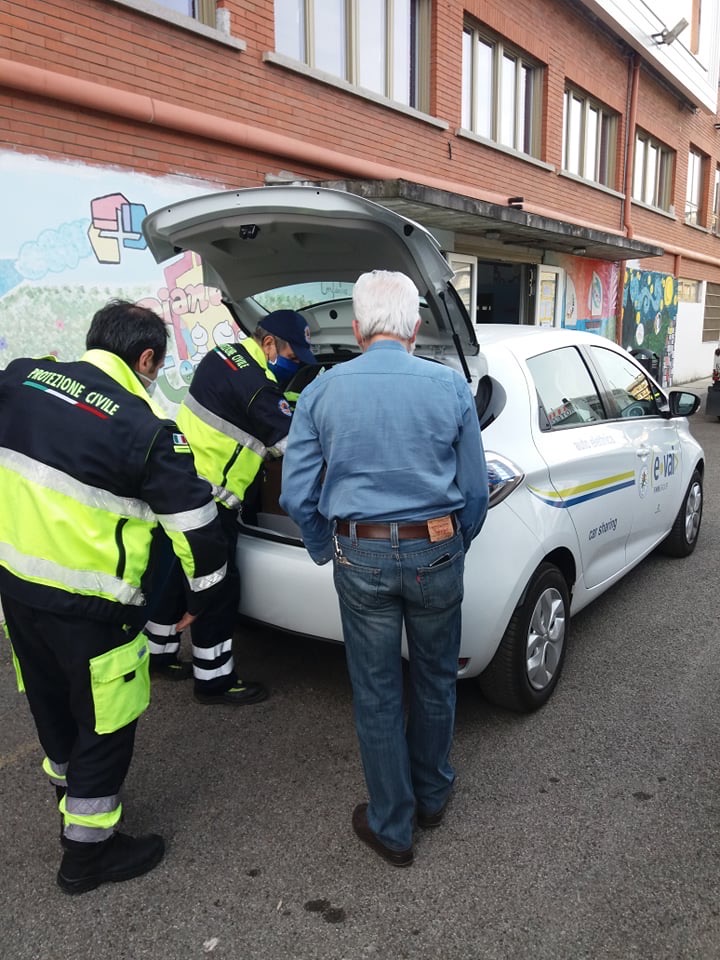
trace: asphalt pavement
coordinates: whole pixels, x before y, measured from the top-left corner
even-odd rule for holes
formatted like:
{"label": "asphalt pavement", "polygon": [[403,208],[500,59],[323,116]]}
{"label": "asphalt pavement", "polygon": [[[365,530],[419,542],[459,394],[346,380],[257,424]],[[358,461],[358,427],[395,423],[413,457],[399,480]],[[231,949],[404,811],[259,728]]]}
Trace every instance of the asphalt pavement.
{"label": "asphalt pavement", "polygon": [[[529,717],[506,713],[484,702],[472,680],[460,684],[454,760],[459,773],[459,787],[442,827],[417,837],[415,864],[402,871],[383,863],[352,835],[351,810],[365,796],[355,739],[343,647],[241,628],[237,635],[237,658],[245,675],[268,682],[273,694],[265,703],[239,709],[195,704],[189,683],[156,682],[150,708],[139,724],[136,752],[124,795],[127,832],[160,831],[169,840],[166,858],[152,874],[72,898],[57,889],[58,819],[27,705],[15,691],[6,644],[0,651],[0,958],[6,960],[190,960],[207,956],[224,960],[578,960],[716,960],[720,955],[720,659],[718,655],[720,499],[720,422],[700,412],[690,422],[706,453],[705,509],[698,549],[685,561],[653,556],[572,621],[573,634],[560,684],[547,706]],[[704,397],[709,379],[688,386]]]}

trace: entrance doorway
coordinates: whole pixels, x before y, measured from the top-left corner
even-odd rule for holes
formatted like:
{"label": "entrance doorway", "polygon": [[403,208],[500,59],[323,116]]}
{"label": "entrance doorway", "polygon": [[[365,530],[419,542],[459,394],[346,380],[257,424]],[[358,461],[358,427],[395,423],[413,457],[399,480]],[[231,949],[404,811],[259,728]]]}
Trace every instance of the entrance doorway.
{"label": "entrance doorway", "polygon": [[477,311],[474,319],[476,323],[499,323],[518,324],[527,322],[527,298],[522,296],[522,291],[527,289],[527,266],[523,264],[482,261],[477,262]]}

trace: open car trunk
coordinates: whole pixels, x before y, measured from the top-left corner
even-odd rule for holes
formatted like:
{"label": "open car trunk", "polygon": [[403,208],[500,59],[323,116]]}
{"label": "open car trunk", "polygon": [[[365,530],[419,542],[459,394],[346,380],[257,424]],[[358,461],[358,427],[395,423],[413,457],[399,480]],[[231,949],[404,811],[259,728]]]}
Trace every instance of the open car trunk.
{"label": "open car trunk", "polygon": [[[226,306],[245,335],[251,335],[266,313],[288,307],[303,314],[310,328],[312,347],[320,366],[327,368],[359,353],[352,332],[352,287],[360,274],[375,269],[401,271],[412,279],[420,293],[420,324],[415,353],[433,362],[449,363],[465,377],[475,393],[484,366],[470,318],[452,283],[453,272],[434,237],[423,227],[365,198],[337,190],[300,185],[250,188],[200,196],[159,209],[145,219],[142,228],[152,254],[159,263],[191,250],[201,257],[205,284],[221,289]],[[299,530],[280,507],[281,462],[266,462],[245,497],[242,520],[248,535],[286,538],[300,543]],[[472,375],[466,357],[473,357]]]}

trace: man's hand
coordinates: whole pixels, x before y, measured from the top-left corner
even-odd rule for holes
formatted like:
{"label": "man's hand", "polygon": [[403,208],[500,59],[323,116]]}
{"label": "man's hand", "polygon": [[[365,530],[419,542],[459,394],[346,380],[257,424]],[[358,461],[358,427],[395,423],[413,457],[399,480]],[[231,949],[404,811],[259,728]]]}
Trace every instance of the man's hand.
{"label": "man's hand", "polygon": [[189,626],[197,619],[197,615],[193,615],[188,612],[186,612],[178,622],[177,622],[175,626],[177,633],[180,633]]}

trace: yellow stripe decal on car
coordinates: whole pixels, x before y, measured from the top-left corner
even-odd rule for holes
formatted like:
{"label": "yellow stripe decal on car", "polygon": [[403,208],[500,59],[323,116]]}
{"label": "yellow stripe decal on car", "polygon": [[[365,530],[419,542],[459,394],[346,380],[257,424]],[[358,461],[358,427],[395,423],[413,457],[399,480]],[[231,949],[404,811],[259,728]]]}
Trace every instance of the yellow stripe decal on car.
{"label": "yellow stripe decal on car", "polygon": [[545,490],[529,487],[530,492],[544,503],[559,508],[567,508],[588,500],[602,496],[635,484],[635,475],[632,471],[619,474],[556,491],[552,490]]}

